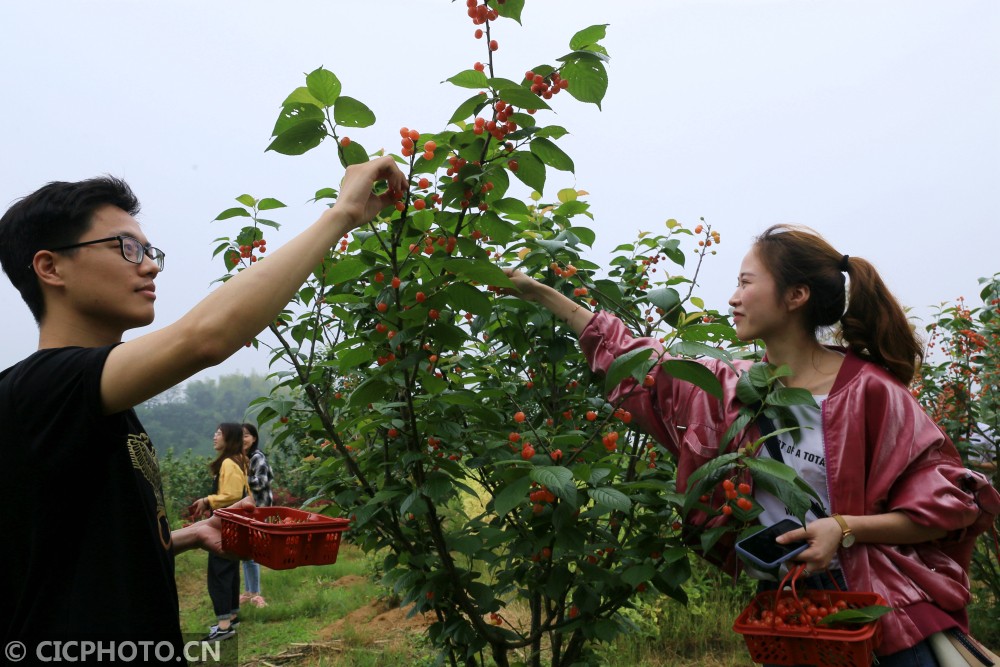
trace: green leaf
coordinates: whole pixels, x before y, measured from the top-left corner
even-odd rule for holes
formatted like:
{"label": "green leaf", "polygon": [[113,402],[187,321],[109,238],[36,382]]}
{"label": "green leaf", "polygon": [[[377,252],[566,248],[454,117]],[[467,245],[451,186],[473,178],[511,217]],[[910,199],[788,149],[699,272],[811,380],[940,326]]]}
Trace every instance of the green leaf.
{"label": "green leaf", "polygon": [[250,207],[254,207],[257,203],[257,199],[252,196],[248,194],[243,194],[236,198],[236,202],[237,201],[245,206]]}
{"label": "green leaf", "polygon": [[650,291],[647,293],[646,297],[649,302],[655,306],[663,310],[665,314],[669,314],[679,308],[681,302],[680,297],[676,290],[669,288],[663,288]]}
{"label": "green leaf", "polygon": [[749,406],[754,405],[763,399],[765,393],[757,387],[752,381],[749,372],[743,371],[739,376],[736,387],[736,395],[739,401],[744,404]]}
{"label": "green leaf", "polygon": [[504,198],[491,204],[491,209],[510,215],[529,216],[530,212],[526,204],[521,200],[513,198]]}
{"label": "green leaf", "polygon": [[272,150],[283,155],[301,155],[319,145],[327,135],[325,128],[321,121],[317,123],[300,123],[282,132],[270,143],[266,150]]}
{"label": "green leaf", "polygon": [[250,213],[244,209],[239,207],[234,207],[225,210],[217,216],[214,220],[217,221],[228,219],[234,217],[251,217]]}
{"label": "green leaf", "polygon": [[634,588],[640,584],[649,581],[655,575],[656,571],[653,565],[648,563],[641,564],[632,566],[623,571],[621,575],[622,580]]}
{"label": "green leaf", "polygon": [[330,71],[322,68],[318,68],[306,76],[306,82],[308,91],[314,98],[327,107],[333,105],[337,100],[341,91],[341,84],[338,78]]}
{"label": "green leaf", "polygon": [[449,124],[456,123],[463,121],[471,116],[475,115],[478,111],[486,105],[487,96],[477,94],[467,100],[458,106],[452,116],[449,120]]}
{"label": "green leaf", "polygon": [[892,611],[893,608],[882,605],[873,605],[855,609],[846,609],[829,615],[820,619],[818,623],[821,625],[830,625],[838,623],[851,624],[865,624],[873,622],[882,616]]}
{"label": "green leaf", "polygon": [[498,12],[499,16],[512,19],[521,24],[521,13],[523,9],[525,0],[507,0],[501,3],[496,0],[489,0],[489,4]]}
{"label": "green leaf", "polygon": [[675,378],[689,382],[702,389],[711,395],[722,400],[722,385],[713,372],[701,364],[691,360],[669,359],[660,364],[663,371]]}
{"label": "green leaf", "polygon": [[282,106],[299,105],[310,105],[319,108],[324,107],[323,103],[316,99],[309,91],[307,87],[298,87],[282,102]]}
{"label": "green leaf", "polygon": [[522,86],[518,85],[497,90],[497,95],[506,102],[522,109],[550,109],[551,107],[540,97],[531,92],[530,90]]}
{"label": "green leaf", "polygon": [[574,164],[571,158],[555,144],[547,139],[539,137],[537,137],[530,143],[530,148],[531,152],[540,158],[547,165],[560,170],[574,172]]}
{"label": "green leaf", "polygon": [[367,268],[364,262],[353,256],[348,256],[341,259],[335,263],[328,269],[326,279],[331,284],[340,284],[358,278]]}
{"label": "green leaf", "polygon": [[751,413],[741,411],[730,425],[723,436],[722,441],[722,446],[726,447],[736,436],[739,433],[749,425],[753,418]]}
{"label": "green leaf", "polygon": [[342,166],[346,167],[355,164],[361,164],[369,161],[369,156],[363,146],[358,142],[353,140],[348,146],[344,147],[338,145],[338,155],[341,160]]}
{"label": "green leaf", "polygon": [[546,176],[546,171],[544,163],[537,157],[529,152],[519,151],[511,154],[511,158],[516,159],[519,165],[518,169],[514,174],[520,181],[529,187],[539,192],[543,192]]}
{"label": "green leaf", "polygon": [[565,63],[560,70],[561,76],[569,82],[568,92],[575,98],[582,102],[595,104],[600,108],[608,86],[608,76],[603,63],[596,59],[574,59]]}
{"label": "green leaf", "polygon": [[376,120],[376,116],[365,104],[354,98],[346,96],[341,96],[337,101],[334,107],[334,120],[339,125],[347,127],[361,128],[368,127],[374,124]]}
{"label": "green leaf", "polygon": [[286,207],[286,205],[278,200],[273,198],[264,198],[259,201],[258,206],[258,210],[262,211],[269,210]]}
{"label": "green leaf", "polygon": [[345,371],[350,370],[362,365],[366,365],[370,363],[374,357],[372,347],[368,346],[362,346],[355,348],[346,350],[337,354],[336,357],[340,368]]}
{"label": "green leaf", "polygon": [[656,352],[651,348],[641,348],[624,353],[616,358],[609,366],[605,379],[605,394],[609,394],[626,378],[632,376],[639,370],[643,376],[653,365],[649,358]]}
{"label": "green leaf", "polygon": [[788,406],[803,405],[813,407],[818,407],[810,391],[806,389],[780,386],[770,392],[765,398],[765,403],[777,406]]}
{"label": "green leaf", "polygon": [[597,504],[616,510],[626,512],[630,510],[632,504],[628,497],[623,493],[612,487],[603,486],[589,490],[589,495]]}
{"label": "green leaf", "polygon": [[285,104],[282,108],[276,121],[271,136],[276,137],[300,125],[304,124],[311,127],[318,126],[322,127],[325,119],[322,109],[310,104]]}
{"label": "green leaf", "polygon": [[377,401],[385,396],[390,388],[390,386],[378,377],[372,377],[361,383],[352,393],[347,404],[352,408],[359,409],[366,409],[368,405]]}
{"label": "green leaf", "polygon": [[492,311],[492,305],[490,299],[481,291],[466,283],[457,282],[448,286],[444,291],[449,305],[457,310],[471,312],[477,315],[488,316]]}
{"label": "green leaf", "polygon": [[569,46],[573,50],[583,50],[587,47],[597,43],[606,36],[606,29],[608,24],[597,24],[579,31],[571,38]]}
{"label": "green leaf", "polygon": [[573,473],[568,469],[561,466],[539,466],[532,469],[530,475],[531,480],[548,488],[554,494],[560,498],[575,502],[576,488],[573,482]]}
{"label": "green leaf", "polygon": [[485,73],[472,69],[460,72],[446,80],[457,86],[465,88],[480,89],[488,88],[489,84]]}
{"label": "green leaf", "polygon": [[513,287],[513,284],[503,271],[495,264],[486,260],[476,260],[456,258],[444,261],[444,269],[465,279],[472,280],[484,285],[503,287]]}
{"label": "green leaf", "polygon": [[557,139],[567,134],[568,132],[565,128],[558,126],[548,126],[538,130],[535,136]]}
{"label": "green leaf", "polygon": [[496,496],[493,503],[495,512],[499,517],[503,517],[520,504],[527,503],[528,497],[528,493],[531,487],[532,479],[526,475],[515,480],[504,487]]}

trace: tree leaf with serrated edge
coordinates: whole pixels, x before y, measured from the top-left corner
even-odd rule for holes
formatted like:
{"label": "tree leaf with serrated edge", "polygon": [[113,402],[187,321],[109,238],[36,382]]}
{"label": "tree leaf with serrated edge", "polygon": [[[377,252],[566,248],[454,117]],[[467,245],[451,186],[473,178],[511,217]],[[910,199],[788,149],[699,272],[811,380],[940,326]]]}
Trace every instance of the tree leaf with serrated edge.
{"label": "tree leaf with serrated edge", "polygon": [[356,257],[344,257],[335,263],[328,269],[326,277],[327,282],[334,285],[358,278],[367,268],[366,264]]}
{"label": "tree leaf with serrated edge", "polygon": [[535,134],[538,137],[543,137],[557,139],[569,133],[565,128],[558,126],[548,126],[543,128],[538,129]]}
{"label": "tree leaf with serrated edge", "polygon": [[280,228],[280,224],[272,220],[261,218],[257,218],[256,221],[258,225],[262,225],[274,228],[275,230]]}
{"label": "tree leaf with serrated edge", "polygon": [[521,24],[521,13],[523,10],[525,0],[505,0],[503,3],[496,0],[490,0],[489,4],[498,12],[499,16],[512,19]]}
{"label": "tree leaf with serrated edge", "polygon": [[607,91],[608,83],[608,77],[604,65],[598,60],[588,60],[576,59],[565,62],[560,70],[561,76],[568,81],[569,85],[567,90],[573,97],[582,102],[595,104],[601,109],[601,103]]}
{"label": "tree leaf with serrated edge", "polygon": [[519,477],[499,491],[499,492],[493,500],[493,510],[497,516],[503,518],[513,509],[522,503],[528,504],[528,490],[531,489],[531,477],[526,475],[523,477]]}
{"label": "tree leaf with serrated edge", "polygon": [[512,105],[524,109],[539,109],[546,110],[552,108],[542,98],[534,94],[529,89],[516,85],[496,91],[499,98]]}
{"label": "tree leaf with serrated edge", "polygon": [[872,605],[861,608],[853,609],[846,609],[827,615],[819,620],[817,624],[824,625],[830,625],[839,623],[848,624],[865,624],[873,622],[882,616],[894,610],[892,607],[881,605]]}
{"label": "tree leaf with serrated edge", "polygon": [[683,357],[707,357],[724,361],[731,367],[731,354],[725,350],[694,341],[682,340],[671,345],[669,352],[672,356]]}
{"label": "tree leaf with serrated edge", "polygon": [[649,563],[641,563],[643,564],[634,565],[624,570],[621,575],[622,580],[633,588],[652,579],[656,571],[653,565]]}
{"label": "tree leaf with serrated edge", "polygon": [[266,151],[273,151],[286,155],[301,155],[319,145],[327,135],[326,130],[322,122],[309,123],[303,122],[281,132],[267,147]]}
{"label": "tree leaf with serrated edge", "polygon": [[753,419],[752,413],[741,411],[727,429],[721,441],[723,447],[727,447],[737,434],[747,427]]}
{"label": "tree leaf with serrated edge", "polygon": [[652,290],[647,293],[646,298],[651,304],[661,309],[666,313],[670,313],[679,308],[681,302],[680,297],[676,290],[669,288],[661,288],[663,289]]}
{"label": "tree leaf with serrated edge", "polygon": [[538,484],[545,486],[554,494],[560,498],[575,499],[576,489],[573,480],[573,473],[568,469],[561,466],[540,466],[531,469],[530,476],[531,480]]}
{"label": "tree leaf with serrated edge", "polygon": [[546,178],[546,169],[544,163],[532,153],[523,151],[519,151],[511,154],[511,158],[516,159],[519,165],[518,169],[514,174],[522,183],[540,192],[544,191],[544,186]]}
{"label": "tree leaf with serrated edge", "polygon": [[333,105],[337,100],[340,94],[342,86],[338,78],[331,72],[321,67],[308,74],[306,78],[306,82],[308,91],[314,98],[327,107]]}
{"label": "tree leaf with serrated edge", "polygon": [[307,87],[298,87],[282,102],[282,106],[295,105],[310,105],[319,108],[324,107],[323,103],[316,99],[309,91]]}
{"label": "tree leaf with serrated edge", "polygon": [[340,368],[344,370],[352,370],[359,366],[369,364],[374,358],[373,349],[369,346],[362,346],[337,353],[337,361]]}
{"label": "tree leaf with serrated edge", "polygon": [[519,199],[513,198],[504,198],[491,204],[492,209],[509,215],[524,216],[529,216],[530,212],[526,204]]}
{"label": "tree leaf with serrated edge", "polygon": [[749,371],[741,372],[736,385],[736,395],[739,401],[746,405],[753,405],[761,401],[764,395],[764,391],[755,386],[751,380]]}
{"label": "tree leaf with serrated edge", "polygon": [[785,464],[766,457],[753,458],[747,457],[745,461],[747,467],[756,486],[770,493],[780,499],[792,515],[804,521],[814,499],[818,499],[816,492],[797,476],[794,470]]}
{"label": "tree leaf with serrated edge", "polygon": [[755,387],[765,389],[769,387],[772,382],[773,378],[770,365],[766,362],[757,362],[752,364],[749,370],[749,379]]}
{"label": "tree leaf with serrated edge", "polygon": [[609,394],[625,379],[638,373],[645,375],[653,365],[651,358],[656,352],[653,348],[640,348],[622,354],[613,361],[608,368],[605,379],[604,394]]}
{"label": "tree leaf with serrated edge", "polygon": [[280,201],[276,199],[272,198],[263,198],[258,203],[258,210],[262,211],[269,210],[286,207],[286,205]]}
{"label": "tree leaf with serrated edge", "polygon": [[565,188],[558,191],[557,198],[560,202],[564,204],[568,202],[577,200],[578,196],[577,191],[573,188]]}
{"label": "tree leaf with serrated edge", "polygon": [[447,79],[447,81],[459,87],[475,89],[484,89],[488,87],[489,83],[488,79],[484,73],[473,69],[465,70]]}
{"label": "tree leaf with serrated edge", "polygon": [[369,161],[369,157],[366,151],[361,144],[356,141],[352,141],[348,146],[338,146],[338,153],[342,166],[347,167],[354,164],[362,164]]}
{"label": "tree leaf with serrated edge", "polygon": [[389,385],[379,378],[374,377],[368,379],[363,382],[352,392],[348,402],[349,406],[356,409],[360,408],[362,409],[366,408],[368,404],[375,402],[385,396],[390,387]]}
{"label": "tree leaf with serrated edge", "polygon": [[458,106],[452,116],[449,120],[449,124],[458,123],[476,114],[487,104],[485,96],[476,94]]}
{"label": "tree leaf with serrated edge", "polygon": [[236,202],[237,201],[245,206],[250,207],[254,207],[257,203],[258,200],[252,196],[248,194],[243,194],[236,198]]}
{"label": "tree leaf with serrated edge", "polygon": [[492,305],[490,299],[478,289],[466,283],[456,282],[448,286],[443,292],[449,305],[457,310],[465,311],[484,316],[489,315],[492,311]]}
{"label": "tree leaf with serrated edge", "polygon": [[765,398],[765,403],[770,405],[781,406],[791,406],[802,405],[812,407],[818,407],[810,391],[804,388],[786,387],[781,386],[772,390]]}
{"label": "tree leaf with serrated edge", "polygon": [[574,164],[571,158],[555,144],[550,140],[540,137],[536,137],[530,144],[530,148],[531,152],[540,158],[547,165],[560,170],[574,172]]}
{"label": "tree leaf with serrated edge", "polygon": [[619,511],[626,512],[631,509],[632,503],[630,499],[623,493],[612,487],[603,486],[589,490],[588,494],[592,500],[600,505]]}
{"label": "tree leaf with serrated edge", "polygon": [[251,217],[251,214],[243,208],[235,207],[224,210],[213,220],[219,221],[235,217]]}
{"label": "tree leaf with serrated edge", "polygon": [[513,284],[503,271],[496,265],[489,261],[457,258],[444,261],[444,269],[465,279],[472,280],[484,285],[513,288]]}
{"label": "tree leaf with serrated edge", "polygon": [[582,227],[573,227],[566,231],[568,231],[577,237],[580,243],[591,248],[596,240],[596,233],[588,228]]}
{"label": "tree leaf with serrated edge", "polygon": [[690,360],[676,359],[669,359],[660,363],[662,370],[673,377],[691,383],[717,398],[722,400],[722,387],[721,383],[714,373],[702,364]]}
{"label": "tree leaf with serrated edge", "polygon": [[346,127],[362,128],[372,126],[376,121],[376,116],[367,105],[354,98],[346,96],[340,96],[334,107],[334,120],[336,124]]}
{"label": "tree leaf with serrated edge", "polygon": [[321,108],[308,104],[284,104],[272,130],[272,137],[278,136],[300,125],[317,126],[322,126],[325,121],[325,117]]}
{"label": "tree leaf with serrated edge", "polygon": [[581,50],[588,46],[595,44],[605,37],[608,24],[597,24],[579,31],[571,38],[569,46],[573,50]]}

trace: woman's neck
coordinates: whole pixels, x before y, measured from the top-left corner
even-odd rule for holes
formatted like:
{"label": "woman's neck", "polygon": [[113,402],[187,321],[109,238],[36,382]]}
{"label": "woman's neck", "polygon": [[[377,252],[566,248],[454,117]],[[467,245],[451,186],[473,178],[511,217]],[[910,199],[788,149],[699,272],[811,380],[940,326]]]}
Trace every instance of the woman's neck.
{"label": "woman's neck", "polygon": [[843,354],[822,345],[810,335],[795,340],[783,339],[768,341],[766,346],[767,360],[775,366],[787,366],[791,371],[791,375],[782,380],[786,386],[806,389],[815,395],[824,395],[829,393],[832,388],[843,361]]}

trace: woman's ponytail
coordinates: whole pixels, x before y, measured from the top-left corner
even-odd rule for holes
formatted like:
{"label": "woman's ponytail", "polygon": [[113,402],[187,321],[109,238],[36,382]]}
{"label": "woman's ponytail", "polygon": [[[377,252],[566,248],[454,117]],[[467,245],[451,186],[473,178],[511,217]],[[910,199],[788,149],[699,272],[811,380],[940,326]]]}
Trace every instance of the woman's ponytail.
{"label": "woman's ponytail", "polygon": [[847,310],[841,320],[840,338],[854,353],[868,358],[882,366],[908,386],[916,374],[923,353],[922,346],[902,307],[888,289],[873,265],[864,259],[851,257],[848,263],[848,273],[850,278]]}

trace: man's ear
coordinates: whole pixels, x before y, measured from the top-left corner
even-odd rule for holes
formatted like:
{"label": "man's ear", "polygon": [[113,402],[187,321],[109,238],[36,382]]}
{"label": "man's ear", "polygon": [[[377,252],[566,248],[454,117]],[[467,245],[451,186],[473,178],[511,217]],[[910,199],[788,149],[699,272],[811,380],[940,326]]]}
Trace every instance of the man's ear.
{"label": "man's ear", "polygon": [[34,256],[32,262],[32,267],[38,279],[43,286],[61,286],[64,281],[59,269],[59,264],[57,256],[53,252],[46,250],[39,250]]}
{"label": "man's ear", "polygon": [[786,306],[790,313],[805,306],[811,295],[810,288],[806,285],[802,284],[791,287],[786,290],[785,300]]}

